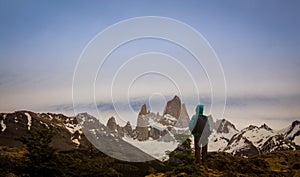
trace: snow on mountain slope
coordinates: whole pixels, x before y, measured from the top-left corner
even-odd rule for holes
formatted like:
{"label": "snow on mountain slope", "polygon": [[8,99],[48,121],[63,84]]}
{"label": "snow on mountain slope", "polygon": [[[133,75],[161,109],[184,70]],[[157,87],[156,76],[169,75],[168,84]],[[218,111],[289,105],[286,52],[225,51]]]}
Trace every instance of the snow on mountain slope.
{"label": "snow on mountain slope", "polygon": [[208,151],[220,151],[224,149],[227,145],[229,141],[233,136],[239,132],[232,123],[231,123],[225,119],[219,120],[217,120],[215,124],[213,121],[213,119],[210,115],[210,123],[215,126],[211,126],[212,128],[212,133],[209,138],[208,149]]}
{"label": "snow on mountain slope", "polygon": [[123,140],[127,137],[122,137],[116,132],[111,131],[108,127],[99,122],[96,118],[86,113],[81,113],[76,116],[77,119],[82,126],[82,130],[89,141],[98,149],[104,153],[112,157],[122,160],[126,161],[139,162],[154,160],[154,158],[139,148],[130,143]]}
{"label": "snow on mountain slope", "polygon": [[276,135],[269,138],[260,149],[261,153],[264,153],[276,151],[294,150],[300,149],[293,142],[288,139],[287,139],[283,136],[279,134],[280,135]]}
{"label": "snow on mountain slope", "polygon": [[216,133],[216,132],[214,129],[213,131],[209,138],[208,149],[208,151],[219,151],[223,149],[227,146],[228,142],[228,139],[224,138],[222,134]]}
{"label": "snow on mountain slope", "polygon": [[[276,151],[287,150],[295,150],[299,148],[297,145],[292,142],[287,138],[281,134],[278,133],[278,131],[274,131],[266,125],[265,124],[260,127],[255,126],[251,125],[249,127],[245,128],[239,133],[233,136],[226,147],[222,150],[229,153],[230,153],[234,155],[238,155],[248,157],[254,156],[263,153]],[[285,129],[288,130],[286,133],[287,136],[289,134],[287,132],[292,132],[291,129]]]}
{"label": "snow on mountain slope", "polygon": [[177,147],[179,144],[177,141],[169,142],[160,141],[156,140],[138,141],[128,137],[124,137],[123,140],[131,144],[145,152],[149,154],[155,158],[161,160],[165,160],[168,158],[166,152],[169,151],[171,152],[172,151],[177,148]]}
{"label": "snow on mountain slope", "polygon": [[250,126],[250,129],[249,127],[243,130],[242,131],[243,137],[247,138],[247,139],[253,143],[253,145],[257,147],[257,148],[261,148],[264,143],[271,137],[275,135],[277,135],[272,131],[264,128],[260,128],[255,126]]}
{"label": "snow on mountain slope", "polygon": [[229,141],[234,135],[238,133],[238,131],[234,129],[230,129],[229,127],[229,132],[227,133],[219,133],[215,130],[212,131],[212,133],[209,138],[208,151],[220,151],[224,149],[227,145]]}
{"label": "snow on mountain slope", "polygon": [[243,134],[237,134],[232,137],[232,138],[229,142],[227,146],[224,149],[224,151],[229,153],[233,155],[236,155],[244,157],[248,157],[253,156],[259,154],[259,150],[253,145],[251,141],[249,141],[245,136],[244,138]]}
{"label": "snow on mountain slope", "polygon": [[293,123],[289,126],[283,129],[278,131],[277,133],[282,135],[286,138],[290,139],[292,141],[296,144],[300,146],[299,140],[300,134],[300,121],[296,120],[297,121],[291,122]]}
{"label": "snow on mountain slope", "polygon": [[55,149],[62,150],[68,150],[76,148],[81,144],[83,148],[88,142],[83,137],[81,130],[81,126],[76,121],[75,117],[68,117],[61,114],[43,113],[36,113],[28,111],[17,111],[13,113],[0,113],[1,128],[0,141],[0,145],[15,147],[22,146],[22,143],[15,139],[25,136],[29,136],[29,131],[36,131],[43,128],[49,128],[51,127],[55,130],[56,134],[53,138],[52,144]]}

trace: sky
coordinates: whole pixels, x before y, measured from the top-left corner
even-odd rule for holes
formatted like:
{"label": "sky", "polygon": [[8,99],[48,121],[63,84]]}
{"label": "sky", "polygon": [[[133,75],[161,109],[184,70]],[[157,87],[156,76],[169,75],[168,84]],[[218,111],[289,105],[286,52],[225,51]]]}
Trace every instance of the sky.
{"label": "sky", "polygon": [[[242,128],[250,124],[259,125],[266,122],[272,128],[279,129],[289,125],[294,120],[299,120],[300,114],[300,34],[300,2],[290,0],[286,1],[272,0],[251,0],[242,1],[236,0],[214,1],[103,1],[44,1],[0,0],[0,112],[11,112],[23,109],[41,112],[59,112],[71,115],[73,110],[72,89],[73,76],[78,62],[82,53],[91,40],[103,30],[123,20],[144,16],[159,16],[174,19],[189,25],[201,34],[214,50],[219,60],[223,70],[226,83],[226,105],[223,117],[234,123],[238,128]],[[117,77],[113,89],[116,106],[123,107],[121,116],[123,120],[134,120],[131,114],[126,114],[126,105],[130,105],[136,113],[143,102],[147,103],[153,111],[162,113],[162,106],[176,94],[179,94],[177,86],[167,77],[158,73],[143,75],[137,78],[128,92],[128,83],[121,82],[129,77],[130,71],[137,71],[153,63],[169,72],[177,73],[178,77],[174,80],[186,93],[184,101],[189,102],[188,110],[190,117],[198,101],[196,95],[200,95],[200,102],[207,105],[206,114],[214,114],[209,111],[211,100],[211,89],[204,69],[193,63],[193,58],[187,51],[171,42],[157,39],[146,39],[132,41],[120,47],[110,56],[99,71],[95,82],[97,107],[106,119],[113,113],[114,105],[108,100],[112,98],[106,91],[111,85],[114,75],[126,61],[139,54],[149,53],[142,58],[133,60],[132,66],[124,69],[123,79]],[[180,62],[192,76],[199,90],[193,88],[192,80],[186,80],[182,70],[166,70],[171,62],[176,68]],[[85,93],[79,95],[82,100],[82,111],[90,111],[90,102],[85,102]],[[169,56],[176,56],[179,62],[175,63]],[[129,104],[125,97],[129,95],[130,99]],[[215,115],[216,119],[223,116]]]}

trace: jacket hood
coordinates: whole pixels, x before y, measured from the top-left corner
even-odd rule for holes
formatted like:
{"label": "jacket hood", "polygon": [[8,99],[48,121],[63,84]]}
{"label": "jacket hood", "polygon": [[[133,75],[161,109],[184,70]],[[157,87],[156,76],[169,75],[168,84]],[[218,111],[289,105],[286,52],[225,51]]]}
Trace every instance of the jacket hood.
{"label": "jacket hood", "polygon": [[204,105],[197,105],[196,110],[196,115],[198,116],[199,115],[203,115]]}

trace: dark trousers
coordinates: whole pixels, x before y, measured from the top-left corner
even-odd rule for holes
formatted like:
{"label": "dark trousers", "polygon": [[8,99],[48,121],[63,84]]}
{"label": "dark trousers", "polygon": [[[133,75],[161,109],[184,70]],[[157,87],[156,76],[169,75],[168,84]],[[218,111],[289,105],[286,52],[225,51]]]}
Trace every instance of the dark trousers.
{"label": "dark trousers", "polygon": [[[199,136],[194,136],[195,155],[195,163],[205,162],[206,161],[208,145],[208,138],[204,138],[204,141],[203,139],[202,141],[203,137]],[[201,141],[200,142],[200,137],[201,139]]]}

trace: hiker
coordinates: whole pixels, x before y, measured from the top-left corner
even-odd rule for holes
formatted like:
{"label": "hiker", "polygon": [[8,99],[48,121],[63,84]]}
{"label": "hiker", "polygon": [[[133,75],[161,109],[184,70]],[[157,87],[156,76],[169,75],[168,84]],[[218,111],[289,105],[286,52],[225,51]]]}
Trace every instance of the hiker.
{"label": "hiker", "polygon": [[[204,105],[197,105],[196,109],[196,113],[193,116],[189,124],[189,128],[192,133],[193,137],[194,135],[195,156],[195,162],[197,165],[201,161],[202,163],[206,161],[207,152],[208,142],[208,138],[211,133],[209,121],[207,116],[203,115]],[[201,145],[202,149],[200,147]],[[202,152],[199,151],[201,150]]]}

